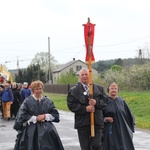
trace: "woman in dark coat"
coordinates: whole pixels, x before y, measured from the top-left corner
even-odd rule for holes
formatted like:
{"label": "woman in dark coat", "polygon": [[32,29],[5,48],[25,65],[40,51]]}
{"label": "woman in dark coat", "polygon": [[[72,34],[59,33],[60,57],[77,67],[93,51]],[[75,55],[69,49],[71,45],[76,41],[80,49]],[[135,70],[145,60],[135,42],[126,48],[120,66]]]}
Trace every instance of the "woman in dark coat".
{"label": "woman in dark coat", "polygon": [[59,136],[57,132],[55,127],[52,122],[59,122],[59,114],[52,101],[46,97],[42,96],[43,87],[43,83],[40,81],[35,81],[31,83],[31,88],[33,95],[32,95],[25,99],[20,108],[17,115],[15,122],[14,127],[18,132],[15,148],[15,150],[64,150],[64,149]]}
{"label": "woman in dark coat", "polygon": [[20,92],[18,89],[18,87],[16,83],[17,82],[13,82],[12,84],[12,88],[11,88],[13,93],[14,99],[14,100],[11,106],[11,118],[16,117],[17,113],[22,102],[22,100]]}
{"label": "woman in dark coat", "polygon": [[103,150],[134,150],[134,147],[132,139],[133,139],[134,125],[134,118],[125,100],[118,96],[118,86],[116,83],[112,83],[108,88],[109,97],[108,99],[108,103],[103,112],[104,114],[104,118],[105,126],[103,142]]}

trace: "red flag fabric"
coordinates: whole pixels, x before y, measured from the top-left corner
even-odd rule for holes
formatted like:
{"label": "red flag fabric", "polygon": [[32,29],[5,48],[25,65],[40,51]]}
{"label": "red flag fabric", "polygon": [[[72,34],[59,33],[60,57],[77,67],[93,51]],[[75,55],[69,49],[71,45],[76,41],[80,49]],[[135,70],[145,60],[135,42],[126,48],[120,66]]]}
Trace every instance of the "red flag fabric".
{"label": "red flag fabric", "polygon": [[84,35],[86,50],[86,56],[85,61],[88,62],[91,57],[91,61],[94,62],[95,60],[93,52],[93,48],[94,36],[94,32],[95,24],[93,24],[89,22],[88,23],[83,25],[84,27]]}
{"label": "red flag fabric", "polygon": [[4,77],[2,76],[0,76],[0,83],[3,83],[4,81]]}

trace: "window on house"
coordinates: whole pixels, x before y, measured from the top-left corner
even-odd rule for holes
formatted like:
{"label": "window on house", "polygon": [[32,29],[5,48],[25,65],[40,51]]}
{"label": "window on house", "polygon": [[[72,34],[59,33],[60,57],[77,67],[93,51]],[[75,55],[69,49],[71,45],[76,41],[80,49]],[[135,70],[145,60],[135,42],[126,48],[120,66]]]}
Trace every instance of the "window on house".
{"label": "window on house", "polygon": [[80,71],[82,68],[82,66],[76,66],[76,71]]}

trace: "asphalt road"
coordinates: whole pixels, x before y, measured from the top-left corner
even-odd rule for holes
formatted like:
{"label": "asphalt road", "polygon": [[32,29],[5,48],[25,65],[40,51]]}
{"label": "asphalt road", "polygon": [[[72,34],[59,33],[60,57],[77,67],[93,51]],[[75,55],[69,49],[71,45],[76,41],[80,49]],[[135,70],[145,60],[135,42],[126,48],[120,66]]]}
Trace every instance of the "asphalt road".
{"label": "asphalt road", "polygon": [[[74,128],[74,118],[73,113],[69,112],[59,111],[60,113],[60,119],[61,119],[60,123],[54,123],[55,127],[56,127],[61,139],[64,146],[65,150],[80,150],[77,134],[76,130]],[[13,150],[14,145],[16,137],[17,132],[12,128],[14,123],[14,120],[7,121],[0,119],[0,150]],[[134,137],[133,139],[135,147],[135,150],[150,150],[150,131],[148,130],[146,130],[136,129],[136,132],[134,133]]]}

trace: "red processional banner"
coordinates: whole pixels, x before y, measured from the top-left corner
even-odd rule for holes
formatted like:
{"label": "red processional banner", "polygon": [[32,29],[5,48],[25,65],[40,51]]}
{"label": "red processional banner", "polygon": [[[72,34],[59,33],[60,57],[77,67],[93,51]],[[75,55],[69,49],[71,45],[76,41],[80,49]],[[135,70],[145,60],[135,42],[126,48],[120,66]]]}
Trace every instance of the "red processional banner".
{"label": "red processional banner", "polygon": [[84,35],[86,50],[86,56],[85,61],[88,62],[89,60],[90,58],[93,63],[95,60],[93,52],[93,48],[94,36],[94,32],[95,24],[93,24],[89,22],[87,24],[83,24],[84,28]]}
{"label": "red processional banner", "polygon": [[4,81],[4,77],[2,76],[0,76],[0,83],[3,83]]}

